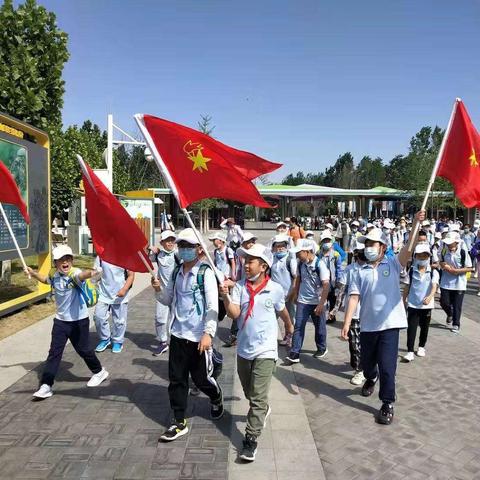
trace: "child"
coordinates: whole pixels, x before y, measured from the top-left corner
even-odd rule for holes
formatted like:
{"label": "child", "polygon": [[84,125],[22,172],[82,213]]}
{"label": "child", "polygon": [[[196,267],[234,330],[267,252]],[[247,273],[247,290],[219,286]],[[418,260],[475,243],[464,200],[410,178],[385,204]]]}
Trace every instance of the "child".
{"label": "child", "polygon": [[[365,380],[361,366],[360,328],[360,322],[359,318],[360,308],[360,302],[356,310],[352,316],[352,319],[348,333],[348,338],[350,357],[350,364],[354,371],[354,375],[349,382],[354,385],[361,385]],[[365,264],[366,260],[364,253],[364,244],[355,239],[351,246],[353,254],[353,263],[349,264],[346,268],[339,280],[340,289],[334,311],[335,313],[343,303],[345,307],[348,303],[349,291],[353,276],[360,267]]]}
{"label": "child", "polygon": [[[295,304],[293,300],[294,290],[294,284],[297,274],[297,263],[296,258],[292,256],[288,250],[288,235],[278,235],[274,237],[272,245],[273,257],[273,262],[271,268],[271,279],[283,287],[285,304],[288,312],[291,319],[295,318]],[[286,331],[283,338],[279,344],[283,346],[291,347],[291,336]]]}
{"label": "child", "polygon": [[188,402],[189,375],[200,390],[210,398],[211,406],[210,415],[215,420],[222,418],[224,411],[222,390],[213,376],[212,341],[217,331],[218,305],[218,291],[217,282],[213,270],[202,261],[203,250],[192,228],[188,228],[180,232],[177,238],[178,254],[182,264],[175,269],[166,285],[162,285],[158,279],[152,280],[152,285],[156,292],[157,299],[164,305],[173,305],[169,357],[169,385],[168,389],[170,404],[174,414],[174,420],[171,425],[159,438],[163,441],[172,441],[189,432],[185,416]]}
{"label": "child", "polygon": [[[180,263],[176,256],[176,246],[175,242],[177,237],[174,231],[166,230],[161,233],[160,240],[160,247],[156,249],[155,260],[157,264],[157,277],[163,285],[167,285],[174,270],[176,265]],[[155,313],[155,323],[156,339],[160,342],[151,355],[158,356],[168,351],[168,323],[171,316],[171,305],[163,305],[157,298]]]}
{"label": "child", "polygon": [[[97,333],[100,337],[100,341],[95,350],[97,352],[103,352],[107,347],[112,346],[112,353],[120,353],[123,348],[124,338],[127,324],[129,292],[134,280],[135,273],[109,263],[97,256],[94,263],[94,268],[102,268],[102,278],[98,285],[99,291],[98,303],[95,308],[94,317]],[[113,334],[111,334],[109,320],[110,312],[112,316],[113,326]]]}
{"label": "child", "polygon": [[424,357],[426,353],[425,349],[431,317],[431,313],[434,307],[434,298],[439,282],[439,272],[431,267],[431,253],[429,243],[420,243],[415,247],[414,256],[414,261],[404,282],[409,286],[404,291],[403,298],[408,307],[408,312],[407,319],[408,323],[407,336],[407,354],[402,358],[406,362],[410,362],[414,360],[414,347],[417,328],[420,324],[420,333],[419,346],[416,354],[420,357]]}
{"label": "child", "polygon": [[222,284],[220,291],[229,317],[236,320],[239,326],[237,353],[237,371],[246,397],[249,401],[250,406],[247,416],[246,431],[240,458],[247,461],[254,461],[257,448],[257,439],[260,435],[271,412],[268,401],[268,392],[278,356],[277,338],[278,334],[277,313],[284,322],[285,330],[290,334],[293,329],[284,300],[284,292],[281,286],[269,278],[268,271],[272,264],[271,252],[263,245],[256,244],[248,250],[239,249],[238,254],[245,257],[245,269],[246,279],[236,283],[230,300],[228,296],[228,286]]}
{"label": "child", "polygon": [[75,350],[83,359],[93,374],[86,386],[91,387],[99,386],[110,374],[103,368],[94,351],[89,345],[89,320],[87,306],[80,293],[79,285],[86,280],[99,273],[98,271],[83,271],[73,267],[73,253],[70,247],[63,244],[53,249],[53,258],[56,270],[52,275],[44,276],[28,267],[25,272],[44,284],[51,284],[56,303],[56,312],[53,324],[51,343],[49,352],[41,379],[39,389],[32,395],[42,400],[53,396],[52,388],[60,363],[66,343],[70,340]]}
{"label": "child", "polygon": [[292,298],[296,303],[295,325],[291,349],[287,358],[291,363],[299,363],[299,356],[304,340],[306,323],[311,316],[315,329],[315,342],[318,350],[314,353],[314,358],[323,358],[327,353],[327,338],[325,309],[330,285],[330,274],[325,263],[315,256],[316,244],[312,240],[300,239],[295,247],[290,252],[296,253],[299,265]]}
{"label": "child", "polygon": [[220,232],[208,237],[213,243],[215,247],[214,254],[214,261],[216,268],[220,270],[225,276],[225,278],[235,281],[236,269],[234,252],[231,248],[226,246],[226,236]]}
{"label": "child", "polygon": [[456,231],[449,231],[443,241],[445,246],[440,254],[439,260],[442,273],[440,283],[441,292],[440,301],[441,306],[447,315],[447,324],[453,324],[451,328],[452,333],[458,333],[460,329],[460,320],[464,295],[467,288],[467,273],[472,272],[472,263],[467,251],[461,245],[462,240]]}

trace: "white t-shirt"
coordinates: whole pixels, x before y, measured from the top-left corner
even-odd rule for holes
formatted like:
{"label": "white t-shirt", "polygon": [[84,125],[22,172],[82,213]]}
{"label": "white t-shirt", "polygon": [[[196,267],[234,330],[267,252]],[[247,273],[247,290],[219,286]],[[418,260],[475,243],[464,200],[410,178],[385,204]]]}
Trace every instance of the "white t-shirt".
{"label": "white t-shirt", "polygon": [[56,303],[56,311],[55,318],[64,321],[77,321],[88,317],[88,309],[85,302],[81,296],[80,291],[75,285],[75,281],[80,285],[79,277],[81,270],[77,268],[72,268],[73,272],[73,276],[65,275],[57,271],[53,274],[52,278],[48,277],[48,283],[52,286]]}

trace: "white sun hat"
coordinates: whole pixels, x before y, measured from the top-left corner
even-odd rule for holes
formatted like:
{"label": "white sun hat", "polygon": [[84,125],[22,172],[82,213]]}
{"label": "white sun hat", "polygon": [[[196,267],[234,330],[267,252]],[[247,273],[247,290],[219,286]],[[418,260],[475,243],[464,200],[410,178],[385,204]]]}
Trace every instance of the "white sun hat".
{"label": "white sun hat", "polygon": [[358,241],[365,244],[366,241],[368,240],[382,243],[386,245],[387,243],[387,239],[385,235],[380,228],[373,228],[372,230],[365,235],[358,238]]}
{"label": "white sun hat", "polygon": [[247,250],[241,247],[236,252],[239,256],[244,257],[248,256],[253,257],[261,258],[263,260],[267,263],[270,268],[273,262],[273,257],[271,252],[268,248],[261,244],[256,243],[249,249]]}

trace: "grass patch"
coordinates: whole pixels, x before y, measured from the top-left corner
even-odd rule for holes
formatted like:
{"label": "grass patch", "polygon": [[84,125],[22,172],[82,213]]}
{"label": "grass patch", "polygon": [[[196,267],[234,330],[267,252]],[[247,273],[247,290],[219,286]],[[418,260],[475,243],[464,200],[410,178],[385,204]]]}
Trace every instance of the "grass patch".
{"label": "grass patch", "polygon": [[[55,302],[48,300],[41,300],[38,302],[23,308],[11,314],[0,317],[0,340],[9,336],[31,325],[55,312]],[[22,266],[20,260],[12,261],[12,272],[11,285],[0,287],[0,303],[5,302],[26,294],[36,291],[37,283],[36,279],[29,279],[23,272]],[[94,256],[80,255],[74,259],[74,266],[78,268],[84,269],[93,268]],[[36,256],[25,258],[27,265],[34,269],[38,268]]]}

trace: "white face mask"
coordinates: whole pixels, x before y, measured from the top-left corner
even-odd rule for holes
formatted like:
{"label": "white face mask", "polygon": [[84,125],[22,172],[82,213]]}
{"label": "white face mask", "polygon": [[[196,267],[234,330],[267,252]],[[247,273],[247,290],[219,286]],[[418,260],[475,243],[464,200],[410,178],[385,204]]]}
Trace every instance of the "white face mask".
{"label": "white face mask", "polygon": [[261,273],[260,271],[259,273],[251,277],[248,277],[248,279],[250,282],[254,282],[255,281],[260,277]]}
{"label": "white face mask", "polygon": [[367,261],[371,262],[375,261],[379,258],[380,252],[379,248],[375,247],[365,247],[364,252]]}
{"label": "white face mask", "polygon": [[424,267],[428,266],[430,262],[429,259],[423,260],[416,259],[417,266],[422,267]]}

